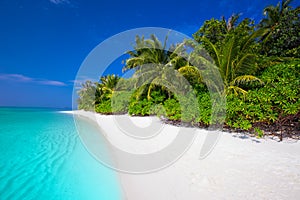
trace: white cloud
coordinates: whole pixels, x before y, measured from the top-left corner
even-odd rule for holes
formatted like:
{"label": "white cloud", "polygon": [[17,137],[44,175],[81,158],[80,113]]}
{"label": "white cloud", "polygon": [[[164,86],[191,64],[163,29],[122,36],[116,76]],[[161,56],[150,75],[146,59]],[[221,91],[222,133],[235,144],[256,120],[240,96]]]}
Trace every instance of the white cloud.
{"label": "white cloud", "polygon": [[25,75],[17,74],[0,74],[0,80],[17,80],[21,82],[29,82],[33,81],[33,79],[29,77],[23,76]]}
{"label": "white cloud", "polygon": [[39,81],[39,83],[45,85],[60,86],[66,86],[66,84],[62,82],[58,81],[48,80],[44,80],[46,81]]}
{"label": "white cloud", "polygon": [[3,80],[17,82],[27,82],[39,84],[43,85],[58,86],[66,86],[66,84],[64,82],[52,80],[42,79],[34,78],[22,75],[23,74],[0,74],[0,80]]}
{"label": "white cloud", "polygon": [[52,3],[57,4],[64,4],[64,3],[68,4],[71,3],[67,0],[48,0]]}

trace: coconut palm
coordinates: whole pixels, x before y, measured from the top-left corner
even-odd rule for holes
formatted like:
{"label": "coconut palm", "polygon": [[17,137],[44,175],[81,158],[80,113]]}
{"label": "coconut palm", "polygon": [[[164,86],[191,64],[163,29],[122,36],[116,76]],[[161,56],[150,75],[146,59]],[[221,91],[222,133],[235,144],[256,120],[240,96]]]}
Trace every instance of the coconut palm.
{"label": "coconut palm", "polygon": [[226,33],[228,33],[236,27],[238,20],[240,16],[240,14],[232,14],[228,20],[226,21],[225,17],[223,15],[222,19],[224,28],[225,31],[226,29]]}
{"label": "coconut palm", "polygon": [[166,46],[167,36],[164,43],[164,45],[162,45],[160,41],[154,35],[150,35],[151,39],[149,39],[145,40],[143,35],[142,37],[136,36],[136,40],[135,41],[136,43],[134,47],[134,51],[128,51],[127,53],[131,56],[130,58],[126,60],[126,64],[124,68],[123,67],[123,71],[125,71],[129,69],[135,69],[140,67],[146,64],[164,64],[168,62],[168,55],[166,51]]}
{"label": "coconut palm", "polygon": [[259,27],[268,29],[268,31],[264,34],[262,39],[265,40],[269,39],[268,38],[279,23],[281,19],[286,13],[292,9],[292,8],[290,5],[292,1],[293,0],[282,0],[281,5],[279,1],[276,6],[271,5],[265,8],[264,11],[263,11],[266,18],[262,19],[259,24]]}
{"label": "coconut palm", "polygon": [[262,19],[260,23],[261,26],[267,28],[271,28],[277,25],[279,22],[282,16],[283,16],[292,8],[290,5],[292,1],[293,0],[282,0],[281,5],[279,1],[276,6],[271,5],[265,8],[264,11],[264,16],[265,14],[266,18]]}
{"label": "coconut palm", "polygon": [[77,93],[79,97],[78,100],[78,108],[80,109],[89,110],[93,110],[96,102],[96,96],[95,98],[96,90],[95,84],[88,80],[89,81],[85,81],[87,82],[81,84],[81,88]]}
{"label": "coconut palm", "polygon": [[144,37],[136,36],[136,43],[134,47],[134,51],[127,52],[131,57],[126,60],[126,64],[123,70],[125,71],[129,69],[135,69],[135,73],[133,77],[136,81],[136,88],[138,88],[137,97],[138,99],[147,89],[147,98],[151,100],[151,92],[154,88],[159,87],[164,91],[167,92],[170,98],[170,92],[167,86],[171,84],[166,80],[170,80],[175,77],[174,71],[181,66],[186,65],[186,61],[184,58],[185,53],[184,44],[172,45],[168,50],[166,47],[168,37],[165,38],[164,44],[161,43],[155,35],[151,35],[150,39],[145,40]]}
{"label": "coconut palm", "polygon": [[214,52],[211,55],[214,60],[217,67],[223,80],[226,91],[228,92],[232,91],[236,94],[241,93],[245,95],[247,92],[240,86],[255,81],[261,84],[263,84],[261,80],[254,76],[253,75],[258,67],[255,61],[256,59],[256,53],[252,50],[255,43],[255,39],[263,34],[265,30],[259,30],[247,36],[242,36],[237,34],[233,35],[228,35],[225,40],[226,42],[221,46],[217,46],[211,43],[207,38],[203,38]]}
{"label": "coconut palm", "polygon": [[119,90],[121,88],[117,88],[121,86],[122,85],[118,84],[121,79],[119,76],[112,74],[113,75],[102,76],[100,79],[100,83],[98,83],[97,88],[102,91],[98,93],[101,93],[101,98],[111,98],[115,91]]}

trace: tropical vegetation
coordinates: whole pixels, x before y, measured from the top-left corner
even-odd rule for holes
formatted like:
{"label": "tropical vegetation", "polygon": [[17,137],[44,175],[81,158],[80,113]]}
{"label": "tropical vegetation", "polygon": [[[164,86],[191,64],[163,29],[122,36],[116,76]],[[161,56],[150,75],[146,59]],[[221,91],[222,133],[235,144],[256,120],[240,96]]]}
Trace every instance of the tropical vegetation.
{"label": "tropical vegetation", "polygon": [[[187,123],[194,126],[206,127],[217,122],[212,120],[212,113],[214,109],[212,99],[219,95],[226,99],[226,116],[222,122],[225,128],[231,130],[245,130],[261,137],[266,133],[270,133],[280,136],[299,136],[300,130],[300,7],[294,8],[290,5],[292,0],[283,0],[276,5],[267,6],[263,11],[263,19],[257,24],[249,18],[241,19],[239,14],[233,14],[228,20],[224,18],[207,20],[193,36],[195,41],[186,40],[178,44],[167,45],[168,35],[162,43],[154,34],[147,39],[142,36],[136,36],[134,50],[126,52],[130,57],[124,61],[123,71],[134,70],[133,76],[126,79],[114,74],[101,77],[98,82],[86,81],[78,92],[78,108],[95,111],[104,114],[122,114],[127,113],[131,115],[156,115],[172,123]],[[222,80],[222,87],[210,80],[205,79],[208,73],[217,69]]]}

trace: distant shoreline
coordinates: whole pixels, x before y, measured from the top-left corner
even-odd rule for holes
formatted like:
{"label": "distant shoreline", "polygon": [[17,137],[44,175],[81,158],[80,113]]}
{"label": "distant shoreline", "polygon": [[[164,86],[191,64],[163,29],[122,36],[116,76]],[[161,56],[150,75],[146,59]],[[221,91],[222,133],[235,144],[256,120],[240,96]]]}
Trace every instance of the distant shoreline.
{"label": "distant shoreline", "polygon": [[44,106],[46,107],[40,106],[0,106],[0,108],[13,108],[28,109],[50,109],[62,111],[72,111],[72,108],[66,107],[50,107]]}

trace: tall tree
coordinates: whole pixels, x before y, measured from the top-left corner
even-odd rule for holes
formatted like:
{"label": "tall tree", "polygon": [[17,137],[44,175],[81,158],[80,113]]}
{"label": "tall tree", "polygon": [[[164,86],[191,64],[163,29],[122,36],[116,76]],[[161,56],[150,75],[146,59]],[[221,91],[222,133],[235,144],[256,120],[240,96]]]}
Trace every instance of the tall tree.
{"label": "tall tree", "polygon": [[240,15],[238,14],[232,14],[230,18],[226,21],[224,17],[222,17],[221,20],[213,19],[215,18],[205,21],[204,23],[197,32],[193,34],[193,36],[194,40],[203,45],[204,47],[208,52],[209,53],[213,53],[213,49],[211,49],[211,47],[207,42],[207,40],[211,43],[218,47],[222,46],[226,41],[225,41],[228,35],[237,35],[246,36],[250,34],[254,31],[254,21],[247,18],[243,19],[240,23],[239,21]]}
{"label": "tall tree", "polygon": [[84,83],[81,84],[81,88],[77,93],[79,97],[78,100],[78,107],[79,109],[90,110],[94,110],[94,108],[96,101],[96,89],[95,84],[88,80]]}
{"label": "tall tree", "polygon": [[278,24],[283,16],[290,10],[293,8],[289,4],[293,1],[291,0],[282,0],[282,3],[278,2],[276,6],[272,5],[265,7],[263,13],[265,17],[266,18],[262,19],[259,25],[261,27],[268,28],[271,30],[269,31],[274,30],[274,29]]}
{"label": "tall tree", "polygon": [[212,50],[211,55],[215,62],[215,64],[218,68],[225,85],[227,93],[228,92],[232,91],[236,94],[240,93],[244,94],[248,93],[242,88],[243,84],[255,81],[261,84],[263,83],[257,78],[253,75],[258,67],[256,63],[256,57],[255,50],[252,50],[255,45],[256,38],[263,34],[263,30],[258,30],[247,36],[244,36],[240,34],[228,34],[224,40],[224,44],[220,46],[215,45],[207,38],[203,37],[202,40],[206,42]]}
{"label": "tall tree", "polygon": [[145,90],[147,91],[147,98],[150,99],[151,97],[151,91],[157,87],[161,88],[164,91],[170,96],[170,92],[167,87],[164,87],[169,84],[165,81],[173,78],[170,76],[174,70],[178,68],[182,65],[185,65],[187,61],[184,58],[185,50],[183,44],[171,45],[167,50],[167,41],[168,37],[165,38],[164,44],[161,43],[155,35],[151,35],[150,39],[145,39],[142,37],[136,36],[136,43],[134,47],[134,51],[129,51],[130,58],[126,60],[126,64],[123,70],[135,69],[134,79],[136,80],[136,86],[138,90],[137,94],[137,98],[141,97]]}
{"label": "tall tree", "polygon": [[268,56],[293,57],[300,57],[300,6],[294,9],[290,6],[291,0],[283,0],[280,5],[280,1],[276,6],[269,6],[264,9],[265,18],[259,23],[259,27],[266,29],[266,31],[262,38],[262,53]]}
{"label": "tall tree", "polygon": [[122,85],[118,84],[121,78],[119,76],[112,74],[113,75],[109,75],[100,77],[100,83],[98,85],[99,88],[101,89],[103,98],[108,98],[108,99],[112,97],[112,96],[116,90],[121,89],[116,87]]}

